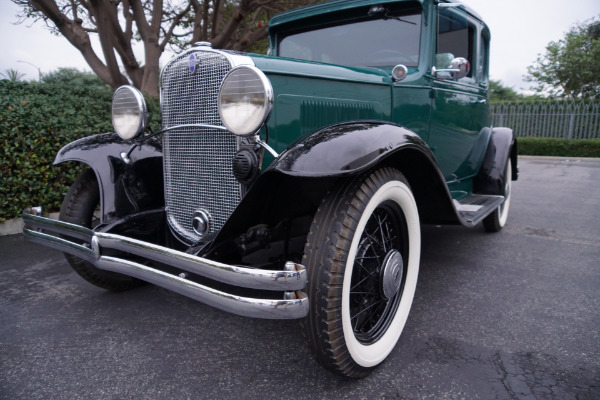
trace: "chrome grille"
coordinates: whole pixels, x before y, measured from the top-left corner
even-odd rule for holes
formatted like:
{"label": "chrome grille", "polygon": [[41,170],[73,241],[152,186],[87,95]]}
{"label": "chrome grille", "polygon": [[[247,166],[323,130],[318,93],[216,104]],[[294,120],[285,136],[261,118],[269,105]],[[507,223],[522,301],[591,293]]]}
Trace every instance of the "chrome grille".
{"label": "chrome grille", "polygon": [[[240,201],[240,188],[231,171],[231,161],[237,150],[237,138],[231,133],[209,128],[192,128],[186,127],[167,132],[163,138],[165,194],[167,214],[170,225],[177,233],[190,242],[198,241],[201,237],[193,231],[192,222],[195,210],[205,209],[211,217],[210,233],[220,229]],[[210,51],[195,51],[180,55],[165,67],[161,81],[161,107],[163,128],[187,124],[205,124],[222,126],[217,107],[217,99],[220,83],[232,67],[224,55]],[[192,54],[197,58],[195,72],[190,72],[189,61]]]}

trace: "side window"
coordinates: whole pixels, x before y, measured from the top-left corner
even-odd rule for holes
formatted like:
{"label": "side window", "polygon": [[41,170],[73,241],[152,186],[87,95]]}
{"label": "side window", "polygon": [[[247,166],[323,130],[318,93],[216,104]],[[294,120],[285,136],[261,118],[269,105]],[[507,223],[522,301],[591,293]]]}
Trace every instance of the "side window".
{"label": "side window", "polygon": [[[466,58],[472,65],[474,61],[473,57],[474,53],[475,26],[468,21],[465,14],[453,7],[454,8],[439,8],[438,23],[437,43],[435,59],[435,68],[442,69],[448,68],[449,64],[454,58],[461,57]],[[467,76],[461,79],[468,81],[473,79],[473,69],[472,67]]]}
{"label": "side window", "polygon": [[477,64],[479,81],[481,85],[487,86],[488,82],[489,68],[489,36],[486,32],[482,32],[480,39],[480,43],[478,55],[478,62]]}

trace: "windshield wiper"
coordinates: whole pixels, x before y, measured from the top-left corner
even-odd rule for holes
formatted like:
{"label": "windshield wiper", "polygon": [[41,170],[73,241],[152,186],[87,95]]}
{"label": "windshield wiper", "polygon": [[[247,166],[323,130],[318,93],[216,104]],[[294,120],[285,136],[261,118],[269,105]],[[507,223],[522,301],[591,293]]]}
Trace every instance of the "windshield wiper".
{"label": "windshield wiper", "polygon": [[373,17],[382,16],[384,20],[390,19],[394,19],[408,24],[417,25],[415,22],[410,21],[400,18],[402,17],[392,15],[388,9],[382,5],[373,5],[368,12],[368,16]]}

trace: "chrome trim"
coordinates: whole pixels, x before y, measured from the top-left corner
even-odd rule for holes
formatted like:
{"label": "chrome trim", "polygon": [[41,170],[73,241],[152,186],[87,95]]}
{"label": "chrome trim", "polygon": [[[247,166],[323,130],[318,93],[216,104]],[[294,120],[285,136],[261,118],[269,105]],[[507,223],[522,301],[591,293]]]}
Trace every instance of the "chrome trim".
{"label": "chrome trim", "polygon": [[193,216],[192,227],[195,232],[202,238],[206,233],[210,231],[211,220],[210,213],[204,209],[200,209],[195,211]]}
{"label": "chrome trim", "polygon": [[269,290],[298,290],[306,287],[306,272],[303,266],[299,266],[295,271],[275,271],[234,266],[221,263],[146,242],[118,235],[98,232],[94,234],[98,239],[100,247],[124,251],[136,255],[176,267],[186,271],[228,284],[249,288]]}
{"label": "chrome trim", "polygon": [[125,164],[130,165],[132,162],[131,158],[128,156],[132,153],[130,152],[138,146],[136,145],[135,145],[131,147],[131,149],[127,152],[122,152],[121,151],[120,156],[122,160]]}
{"label": "chrome trim", "polygon": [[274,158],[278,158],[279,156],[279,154],[270,146],[265,142],[259,139],[255,142],[258,144],[269,152]]}
{"label": "chrome trim", "polygon": [[27,213],[22,213],[23,220],[29,225],[40,228],[43,228],[61,235],[66,235],[89,242],[90,242],[94,234],[94,233],[91,229],[78,225],[43,217],[41,215],[34,215]]}
{"label": "chrome trim", "polygon": [[[144,98],[142,93],[136,88],[130,85],[123,85],[116,89],[113,95],[111,103],[111,122],[115,131],[122,139],[126,140],[130,140],[134,139],[142,134],[146,127],[148,123],[149,114],[147,106]],[[136,132],[133,136],[129,137],[123,137],[116,128],[114,119],[115,113],[115,99],[119,93],[120,92],[128,91],[131,95],[132,94],[137,104],[136,104],[140,113],[140,119],[137,127]]]}
{"label": "chrome trim", "polygon": [[[451,62],[448,68],[442,69],[438,69],[434,66],[432,67],[431,74],[434,77],[442,80],[447,79],[460,79],[468,75],[470,71],[470,65],[469,61],[465,58],[461,57],[455,57]],[[440,73],[449,74],[447,75],[440,75]]]}
{"label": "chrome trim", "polygon": [[85,246],[76,244],[67,240],[40,232],[24,228],[23,233],[27,240],[53,248],[76,256],[90,262],[94,262],[96,259],[96,254],[93,250]]}
{"label": "chrome trim", "polygon": [[[173,59],[198,51],[210,52],[217,53],[227,58],[231,65],[232,69],[239,66],[244,65],[255,66],[255,64],[252,59],[252,58],[242,53],[236,54],[229,52],[218,50],[212,49],[212,47],[201,46],[196,46],[179,54],[175,57]],[[159,80],[159,88],[162,88],[162,76],[167,67],[171,61],[161,69]],[[161,94],[162,90],[159,90],[159,100],[162,105],[162,96]]]}
{"label": "chrome trim", "polygon": [[[221,120],[230,132],[242,137],[253,137],[258,136],[260,130],[269,118],[273,108],[274,96],[273,86],[267,76],[259,69],[252,65],[244,65],[238,67],[232,68],[227,74],[221,83],[217,100],[217,106],[220,117]],[[221,94],[223,90],[223,87],[228,80],[232,75],[241,70],[248,70],[256,75],[262,84],[265,94],[265,98],[263,102],[263,107],[265,110],[260,121],[256,128],[249,133],[238,133],[234,132],[225,120],[222,113],[222,99]]]}
{"label": "chrome trim", "polygon": [[[27,239],[79,257],[91,263],[98,268],[112,271],[139,278],[226,311],[245,316],[272,319],[287,319],[300,318],[308,314],[308,299],[301,291],[307,284],[307,273],[305,267],[297,263],[287,262],[282,270],[276,271],[228,265],[146,242],[115,234],[96,232],[84,227],[39,216],[23,213],[25,225],[23,232]],[[281,299],[256,299],[243,297],[223,292],[197,283],[180,276],[122,258],[101,255],[105,249],[118,250],[161,263],[217,281],[239,287],[286,292]],[[87,242],[80,245],[68,239],[50,234],[51,233],[72,237]]]}
{"label": "chrome trim", "polygon": [[129,261],[110,257],[102,257],[96,266],[105,270],[126,274],[162,287],[191,298],[218,309],[240,315],[249,317],[271,319],[295,319],[305,317],[308,313],[308,297],[304,294],[298,299],[288,299],[274,300],[249,298],[226,293],[185,279],[162,271],[153,269],[144,265]]}
{"label": "chrome trim", "polygon": [[398,64],[393,68],[392,73],[392,79],[396,82],[403,81],[401,80],[405,79],[408,74],[408,70],[406,66],[402,64]]}
{"label": "chrome trim", "polygon": [[465,5],[461,3],[440,3],[437,5],[441,8],[451,8],[464,7]]}
{"label": "chrome trim", "polygon": [[154,134],[161,134],[172,130],[191,127],[207,128],[211,129],[215,129],[229,132],[226,127],[217,125],[206,124],[200,123],[196,123],[192,124],[185,124],[177,125],[162,129]]}
{"label": "chrome trim", "polygon": [[[218,113],[217,97],[219,88],[223,79],[232,68],[230,54],[211,50],[204,46],[175,57],[162,70],[161,94],[162,124],[164,129],[170,129],[163,132],[163,174],[167,215],[169,224],[173,231],[182,242],[190,244],[199,241],[200,237],[192,228],[192,219],[195,209],[202,208],[209,211],[212,217],[211,234],[221,228],[242,199],[242,187],[232,174],[231,161],[239,149],[237,136],[226,131]],[[188,73],[187,59],[193,54],[199,60],[198,69],[195,74]]]}

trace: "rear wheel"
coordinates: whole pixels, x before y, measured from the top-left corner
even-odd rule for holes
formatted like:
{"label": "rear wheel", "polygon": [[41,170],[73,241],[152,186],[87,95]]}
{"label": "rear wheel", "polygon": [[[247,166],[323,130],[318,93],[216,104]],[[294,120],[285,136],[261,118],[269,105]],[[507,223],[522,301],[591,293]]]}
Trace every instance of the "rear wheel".
{"label": "rear wheel", "polygon": [[483,221],[484,228],[488,232],[499,232],[506,224],[510,207],[512,183],[512,167],[510,158],[509,158],[506,165],[505,178],[503,193],[505,199],[503,203],[487,217]]}
{"label": "rear wheel", "polygon": [[[89,228],[93,228],[99,221],[97,215],[97,211],[99,204],[99,189],[96,178],[92,170],[88,169],[72,184],[63,201],[60,211],[59,220]],[[65,253],[65,257],[72,268],[82,277],[89,282],[104,289],[115,291],[121,291],[140,286],[143,282],[137,279],[121,274],[96,268],[90,263],[70,254]]]}
{"label": "rear wheel", "polygon": [[325,197],[314,218],[305,248],[305,264],[309,272],[308,288],[310,303],[310,313],[303,323],[304,332],[308,343],[321,363],[340,374],[356,378],[364,376],[383,361],[393,349],[405,325],[415,292],[420,258],[420,227],[416,203],[409,186],[402,174],[395,169],[385,168],[338,187]]}

